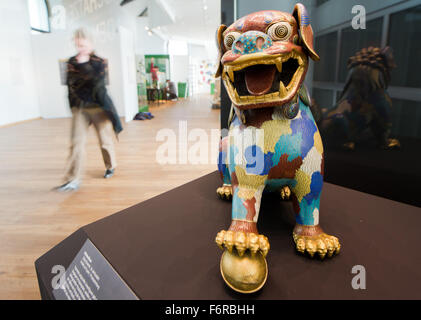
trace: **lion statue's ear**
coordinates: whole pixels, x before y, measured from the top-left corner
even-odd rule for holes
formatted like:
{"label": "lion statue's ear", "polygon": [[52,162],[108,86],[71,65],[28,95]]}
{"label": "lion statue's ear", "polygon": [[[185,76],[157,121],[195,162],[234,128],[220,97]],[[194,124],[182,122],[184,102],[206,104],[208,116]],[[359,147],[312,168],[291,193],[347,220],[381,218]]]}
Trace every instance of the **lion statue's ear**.
{"label": "lion statue's ear", "polygon": [[225,50],[223,38],[223,33],[227,27],[223,24],[219,26],[216,33],[216,43],[219,51],[217,64],[218,66],[215,76],[216,78],[222,75],[222,65],[221,60],[222,56],[225,52]]}
{"label": "lion statue's ear", "polygon": [[310,24],[310,18],[304,5],[298,2],[295,6],[292,14],[296,20],[298,25],[299,30],[302,43],[309,55],[313,60],[317,61],[320,59],[318,55],[315,51],[313,45],[313,32],[312,28]]}

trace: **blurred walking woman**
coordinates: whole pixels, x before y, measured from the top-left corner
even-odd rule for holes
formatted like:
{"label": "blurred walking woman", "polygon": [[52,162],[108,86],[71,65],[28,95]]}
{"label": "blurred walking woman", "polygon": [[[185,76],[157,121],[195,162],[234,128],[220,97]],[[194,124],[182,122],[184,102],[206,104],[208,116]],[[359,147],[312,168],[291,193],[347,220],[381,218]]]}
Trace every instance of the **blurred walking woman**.
{"label": "blurred walking woman", "polygon": [[110,178],[114,173],[116,165],[113,136],[122,131],[122,125],[112,101],[108,95],[105,85],[106,64],[104,60],[94,54],[92,43],[84,30],[78,29],[74,35],[75,44],[78,54],[69,59],[67,65],[67,80],[69,103],[72,113],[71,148],[65,178],[65,183],[57,189],[61,191],[69,191],[78,189],[81,181],[82,167],[86,139],[89,127],[92,123],[97,134],[104,162],[106,169],[104,178]]}

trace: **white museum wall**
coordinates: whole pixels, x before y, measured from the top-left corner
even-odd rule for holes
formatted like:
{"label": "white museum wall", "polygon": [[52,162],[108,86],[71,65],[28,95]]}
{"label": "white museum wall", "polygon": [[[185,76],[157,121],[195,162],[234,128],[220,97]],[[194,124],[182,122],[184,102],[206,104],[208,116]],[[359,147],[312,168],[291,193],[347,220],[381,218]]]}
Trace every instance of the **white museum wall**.
{"label": "white museum wall", "polygon": [[40,112],[33,66],[32,59],[32,51],[30,37],[29,19],[26,0],[16,0],[14,1],[1,1],[0,4],[0,108],[0,125],[4,125],[34,118],[40,117]]}
{"label": "white museum wall", "polygon": [[[66,59],[76,54],[72,39],[74,30],[81,27],[87,30],[92,36],[94,41],[95,53],[99,56],[108,60],[110,82],[107,88],[119,115],[123,117],[127,114],[125,109],[133,111],[133,96],[137,97],[137,88],[129,83],[130,78],[122,73],[127,67],[122,65],[127,62],[128,57],[133,57],[133,66],[135,53],[139,47],[136,43],[138,31],[137,26],[137,15],[119,6],[119,2],[111,1],[90,1],[91,6],[85,7],[77,6],[79,2],[68,0],[50,0],[50,5],[53,13],[51,21],[52,32],[48,34],[36,34],[31,36],[35,68],[37,72],[37,79],[40,101],[41,117],[48,118],[67,117],[71,115],[67,98],[67,88],[60,83],[59,64],[59,59]],[[124,55],[122,49],[121,36],[119,32],[119,26],[128,31],[132,40],[124,39]],[[141,0],[137,4],[141,4]]]}
{"label": "white museum wall", "polygon": [[171,55],[170,58],[170,69],[171,81],[172,81],[177,85],[178,82],[187,82],[188,80],[189,68],[189,56],[187,55]]}
{"label": "white museum wall", "polygon": [[67,87],[61,84],[60,78],[59,59],[66,59],[74,54],[74,48],[71,43],[70,37],[61,33],[51,33],[49,34],[31,34],[33,51],[33,61],[36,72],[36,81],[39,99],[41,114],[43,118],[52,118],[69,117],[71,114],[67,98]]}
{"label": "white museum wall", "polygon": [[[136,85],[130,85],[130,77],[126,63],[131,64],[126,60],[136,55],[168,53],[168,42],[159,27],[150,35],[144,27],[155,27],[162,22],[162,15],[170,25],[172,19],[161,6],[151,5],[152,0],[138,0],[122,7],[119,1],[109,0],[83,2],[70,0],[49,0],[51,16],[50,20],[52,32],[44,34],[33,34],[30,30],[27,0],[18,0],[14,1],[1,1],[0,23],[3,42],[0,46],[0,125],[38,117],[49,118],[69,117],[71,114],[67,97],[67,87],[60,82],[59,60],[66,59],[76,54],[72,39],[73,32],[77,28],[82,27],[88,30],[94,39],[96,55],[108,59],[110,84],[107,88],[120,116],[130,116],[133,112],[133,97],[137,95]],[[171,57],[171,69],[172,81],[183,82],[187,81],[189,73],[189,56],[176,54]],[[149,17],[138,17],[141,7],[150,5]],[[123,40],[119,31],[119,26],[128,31]],[[127,40],[127,34],[131,37],[133,41]]]}
{"label": "white museum wall", "polygon": [[124,110],[124,114],[126,122],[131,121],[137,113],[139,108],[138,105],[137,89],[136,74],[136,64],[134,50],[134,37],[132,31],[121,26],[120,25],[119,30],[121,61],[122,83],[124,87],[123,94]]}
{"label": "white museum wall", "polygon": [[[33,57],[35,66],[39,97],[41,114],[42,118],[54,118],[67,117],[71,116],[67,95],[67,87],[60,82],[59,60],[66,59],[76,54],[73,44],[71,33],[57,32],[48,34],[40,34],[32,35],[32,45],[34,49],[34,53]],[[108,59],[110,84],[107,86],[108,92],[112,99],[120,116],[124,116],[123,90],[121,66],[121,58],[119,34],[117,32],[113,37],[109,39],[104,43],[95,43],[95,51],[98,56]]]}
{"label": "white museum wall", "polygon": [[177,94],[179,95],[177,83],[180,82],[189,82],[189,68],[190,64],[188,44],[186,41],[180,40],[170,40],[168,43],[168,53],[170,56],[170,74],[171,80],[175,83],[177,90]]}
{"label": "white museum wall", "polygon": [[[200,72],[206,72],[211,71],[212,75],[211,78],[213,82],[214,74],[216,70],[216,64],[218,53],[215,41],[210,42],[204,42],[201,44],[195,43],[191,43],[188,45],[190,62],[190,68],[195,74],[190,76],[189,81],[191,81],[191,88],[192,94],[199,93],[210,93],[210,84],[206,82],[203,82],[203,77],[204,75]],[[213,67],[209,69],[203,69],[203,66],[209,64],[213,65]],[[204,78],[208,78],[207,74]]]}
{"label": "white museum wall", "polygon": [[167,42],[168,41],[164,40],[155,33],[153,33],[150,36],[144,27],[149,27],[150,23],[150,18],[145,17],[141,17],[136,20],[137,35],[136,38],[136,53],[144,55],[151,54],[167,54]]}

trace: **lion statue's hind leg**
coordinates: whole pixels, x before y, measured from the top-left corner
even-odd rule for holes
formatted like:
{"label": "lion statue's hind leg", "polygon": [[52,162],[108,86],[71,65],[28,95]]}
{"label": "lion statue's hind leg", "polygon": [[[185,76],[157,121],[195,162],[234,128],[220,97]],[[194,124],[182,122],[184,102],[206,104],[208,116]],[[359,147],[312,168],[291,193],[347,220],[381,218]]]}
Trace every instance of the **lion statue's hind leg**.
{"label": "lion statue's hind leg", "polygon": [[219,153],[218,162],[218,170],[220,174],[223,184],[222,186],[217,188],[216,192],[221,199],[231,200],[233,195],[230,175],[228,165],[227,157],[227,153],[228,137],[220,139]]}

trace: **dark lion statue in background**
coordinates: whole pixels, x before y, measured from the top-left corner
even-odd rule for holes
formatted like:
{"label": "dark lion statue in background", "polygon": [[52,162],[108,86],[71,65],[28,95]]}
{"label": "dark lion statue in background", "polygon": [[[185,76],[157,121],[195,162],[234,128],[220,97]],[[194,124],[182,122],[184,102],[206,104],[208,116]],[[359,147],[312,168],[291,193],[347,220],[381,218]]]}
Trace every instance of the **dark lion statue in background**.
{"label": "dark lion statue in background", "polygon": [[347,66],[349,70],[344,89],[336,106],[329,110],[321,109],[313,102],[312,110],[320,131],[327,144],[331,146],[341,146],[346,149],[353,150],[357,142],[367,137],[367,133],[372,133],[379,147],[388,149],[400,147],[399,141],[390,137],[392,125],[392,102],[387,92],[387,88],[390,82],[390,70],[396,67],[391,47],[386,47],[382,49],[375,47],[368,47],[361,50],[349,58]]}

